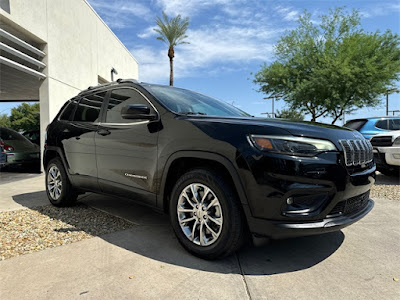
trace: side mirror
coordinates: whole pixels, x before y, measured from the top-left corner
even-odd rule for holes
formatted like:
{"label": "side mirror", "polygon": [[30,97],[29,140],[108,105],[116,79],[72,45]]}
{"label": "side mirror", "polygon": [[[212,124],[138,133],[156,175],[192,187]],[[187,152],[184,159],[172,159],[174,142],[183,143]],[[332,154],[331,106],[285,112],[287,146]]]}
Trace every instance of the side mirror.
{"label": "side mirror", "polygon": [[153,120],[157,118],[157,114],[151,114],[151,110],[148,106],[140,104],[129,104],[125,106],[124,106],[121,111],[121,117],[124,119],[138,119]]}

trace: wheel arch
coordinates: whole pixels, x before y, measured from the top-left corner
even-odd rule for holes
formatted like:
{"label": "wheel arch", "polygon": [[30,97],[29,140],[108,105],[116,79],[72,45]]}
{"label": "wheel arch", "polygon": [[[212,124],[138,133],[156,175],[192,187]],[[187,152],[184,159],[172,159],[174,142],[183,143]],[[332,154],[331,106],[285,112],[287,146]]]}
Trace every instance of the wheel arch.
{"label": "wheel arch", "polygon": [[164,210],[164,212],[168,212],[170,194],[175,183],[183,173],[195,168],[209,168],[214,170],[221,171],[226,178],[231,181],[234,191],[238,197],[242,205],[248,205],[247,197],[238,173],[232,163],[225,157],[217,153],[198,151],[180,151],[174,153],[169,157],[162,173],[161,182],[157,198],[157,204],[158,208]]}
{"label": "wheel arch", "polygon": [[60,148],[52,146],[47,146],[47,147],[44,153],[43,162],[43,166],[45,170],[48,164],[52,159],[57,158],[61,159],[62,163],[63,164],[66,171],[66,173],[69,179],[70,179],[69,166]]}

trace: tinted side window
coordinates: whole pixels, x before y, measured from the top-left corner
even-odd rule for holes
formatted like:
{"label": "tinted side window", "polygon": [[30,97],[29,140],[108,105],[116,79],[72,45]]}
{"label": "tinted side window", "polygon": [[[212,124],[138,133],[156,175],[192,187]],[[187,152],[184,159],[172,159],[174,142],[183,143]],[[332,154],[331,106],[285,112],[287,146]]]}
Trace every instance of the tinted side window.
{"label": "tinted side window", "polygon": [[98,122],[99,120],[99,116],[101,107],[106,93],[102,92],[103,93],[99,93],[82,97],[75,112],[74,117],[74,121],[87,122]]}
{"label": "tinted side window", "polygon": [[366,122],[366,120],[353,120],[348,122],[343,126],[345,127],[356,130],[360,130]]}
{"label": "tinted side window", "polygon": [[151,107],[149,103],[140,93],[135,90],[131,89],[116,89],[111,92],[107,109],[106,118],[106,123],[131,123],[135,120],[127,119],[123,119],[121,116],[121,111],[123,107],[129,104],[142,104]]}
{"label": "tinted side window", "polygon": [[60,117],[60,120],[71,120],[72,116],[73,111],[74,113],[75,108],[77,105],[77,99],[72,99],[74,100],[71,100],[65,109]]}
{"label": "tinted side window", "polygon": [[400,130],[400,119],[389,119],[389,124],[388,129],[391,130]]}
{"label": "tinted side window", "polygon": [[375,125],[375,127],[382,129],[383,129],[387,130],[388,128],[388,120],[379,120],[381,121],[377,121]]}

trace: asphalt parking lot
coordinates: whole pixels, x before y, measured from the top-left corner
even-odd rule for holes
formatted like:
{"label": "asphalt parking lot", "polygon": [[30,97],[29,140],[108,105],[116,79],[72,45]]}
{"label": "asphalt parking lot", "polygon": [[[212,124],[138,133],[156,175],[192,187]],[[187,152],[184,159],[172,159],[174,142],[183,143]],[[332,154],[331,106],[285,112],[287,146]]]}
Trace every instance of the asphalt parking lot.
{"label": "asphalt parking lot", "polygon": [[[130,222],[132,226],[127,229],[99,235],[81,241],[18,256],[0,261],[0,299],[189,299],[400,299],[400,262],[399,258],[400,240],[400,200],[375,199],[375,207],[372,212],[359,222],[338,232],[323,235],[276,241],[258,248],[247,246],[235,255],[219,261],[205,261],[192,256],[181,247],[175,238],[166,216],[126,200],[87,193],[79,201],[90,207]],[[36,210],[48,204],[43,186],[44,175],[20,177],[16,181],[7,178],[7,174],[2,172],[0,188],[0,212],[28,209]],[[398,180],[378,175],[378,182],[399,188]],[[51,219],[60,219],[68,223],[61,213],[51,215]]]}

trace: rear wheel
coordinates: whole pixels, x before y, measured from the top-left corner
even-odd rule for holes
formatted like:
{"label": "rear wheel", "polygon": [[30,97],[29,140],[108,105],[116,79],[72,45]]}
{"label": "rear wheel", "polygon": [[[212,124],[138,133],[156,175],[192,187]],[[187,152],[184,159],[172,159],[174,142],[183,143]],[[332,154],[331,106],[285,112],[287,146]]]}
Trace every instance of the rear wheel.
{"label": "rear wheel", "polygon": [[78,194],[73,188],[68,179],[64,166],[59,158],[55,158],[48,163],[46,170],[46,191],[48,198],[53,205],[58,206],[69,206],[74,205],[77,199]]}
{"label": "rear wheel", "polygon": [[214,171],[202,169],[197,169],[184,174],[176,183],[172,193],[170,204],[170,217],[173,228],[178,239],[185,249],[195,255],[205,259],[214,259],[229,255],[238,249],[241,245],[243,240],[244,224],[239,201],[228,182]]}

